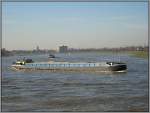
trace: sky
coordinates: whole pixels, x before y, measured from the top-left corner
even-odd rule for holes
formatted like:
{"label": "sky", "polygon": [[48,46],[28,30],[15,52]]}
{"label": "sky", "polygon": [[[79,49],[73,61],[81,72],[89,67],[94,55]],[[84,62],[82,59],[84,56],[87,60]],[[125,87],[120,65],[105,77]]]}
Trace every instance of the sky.
{"label": "sky", "polygon": [[26,50],[35,49],[38,44],[40,49],[58,49],[58,47],[62,45],[66,45],[71,48],[98,48],[109,47],[107,48],[115,47],[136,46],[141,45],[143,46],[148,44],[148,2],[4,2],[2,5],[2,47],[11,50]]}

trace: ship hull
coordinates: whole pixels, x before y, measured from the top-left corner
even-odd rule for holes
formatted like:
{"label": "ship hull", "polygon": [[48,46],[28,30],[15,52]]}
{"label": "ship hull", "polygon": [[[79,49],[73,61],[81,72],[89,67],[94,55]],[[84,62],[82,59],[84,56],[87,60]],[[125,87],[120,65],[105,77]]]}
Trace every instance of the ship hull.
{"label": "ship hull", "polygon": [[92,72],[101,72],[116,71],[116,72],[119,71],[117,72],[122,71],[126,71],[127,69],[127,68],[126,64],[122,63],[116,63],[112,65],[109,65],[105,63],[83,63],[81,64],[77,63],[79,64],[71,63],[58,63],[60,64],[56,63],[58,64],[54,63],[29,63],[25,65],[12,65],[13,68],[19,70],[23,69],[34,70],[44,70],[59,71],[77,71]]}

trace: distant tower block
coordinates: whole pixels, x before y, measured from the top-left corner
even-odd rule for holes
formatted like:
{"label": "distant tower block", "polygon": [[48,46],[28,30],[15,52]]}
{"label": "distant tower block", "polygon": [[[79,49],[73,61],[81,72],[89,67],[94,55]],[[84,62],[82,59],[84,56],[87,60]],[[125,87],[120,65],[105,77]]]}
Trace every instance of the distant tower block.
{"label": "distant tower block", "polygon": [[59,47],[59,51],[60,53],[64,53],[68,52],[68,46],[63,46],[65,45]]}
{"label": "distant tower block", "polygon": [[37,52],[38,51],[40,50],[38,45],[36,48]]}

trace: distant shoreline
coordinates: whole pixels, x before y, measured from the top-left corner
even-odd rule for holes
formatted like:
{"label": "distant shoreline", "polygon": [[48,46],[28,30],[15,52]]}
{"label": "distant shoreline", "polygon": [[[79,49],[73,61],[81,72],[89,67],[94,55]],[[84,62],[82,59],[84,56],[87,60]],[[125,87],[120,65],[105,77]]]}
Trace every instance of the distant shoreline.
{"label": "distant shoreline", "polygon": [[[113,55],[117,54],[115,55],[120,54],[127,54],[134,57],[143,58],[147,59],[149,55],[148,51],[76,51],[72,52],[67,52],[63,54],[77,53],[90,53],[88,52],[93,53],[93,52],[96,53],[94,52],[99,53],[101,53],[108,54],[106,53],[111,54],[115,54]],[[17,55],[22,55],[20,56],[28,55],[32,55],[37,54],[35,55],[42,54],[50,54],[48,53],[39,53],[25,52],[23,52],[19,53],[21,52],[16,53],[18,52],[14,53],[10,51],[9,50],[9,54],[1,54],[2,57],[7,57]],[[60,52],[55,52],[52,54],[58,53]]]}

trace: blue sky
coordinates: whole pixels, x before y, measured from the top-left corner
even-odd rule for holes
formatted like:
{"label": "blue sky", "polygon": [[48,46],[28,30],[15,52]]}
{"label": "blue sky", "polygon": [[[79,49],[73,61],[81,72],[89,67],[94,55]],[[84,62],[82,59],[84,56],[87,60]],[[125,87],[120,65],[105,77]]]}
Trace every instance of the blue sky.
{"label": "blue sky", "polygon": [[147,2],[32,2],[3,2],[2,17],[3,21],[2,22],[2,43],[3,47],[10,50],[15,49],[34,49],[38,44],[41,49],[57,49],[61,45],[67,45],[72,48],[93,48],[129,46],[135,45],[144,45],[148,43],[148,6]]}

